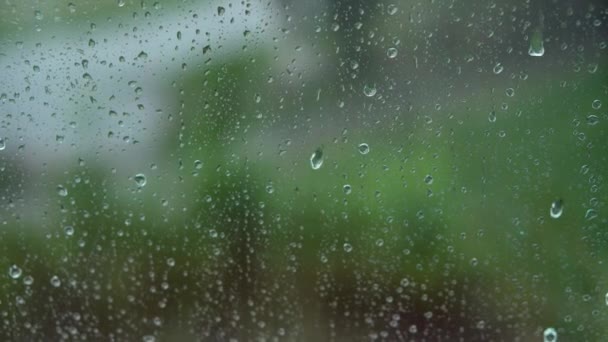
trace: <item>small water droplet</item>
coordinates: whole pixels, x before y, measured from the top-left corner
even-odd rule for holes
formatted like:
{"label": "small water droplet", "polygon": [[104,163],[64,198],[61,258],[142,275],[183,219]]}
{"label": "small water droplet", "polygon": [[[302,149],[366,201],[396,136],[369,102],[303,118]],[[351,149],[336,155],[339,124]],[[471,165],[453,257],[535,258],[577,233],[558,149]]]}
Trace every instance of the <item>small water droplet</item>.
{"label": "small water droplet", "polygon": [[321,148],[317,148],[310,158],[310,163],[313,170],[317,170],[322,166],[324,157],[323,156],[323,152]]}
{"label": "small water droplet", "polygon": [[494,67],[493,70],[494,74],[498,74],[497,75],[501,73],[504,69],[504,68],[501,63],[497,63]]}
{"label": "small water droplet", "polygon": [[223,16],[225,12],[225,8],[221,6],[218,6],[217,10],[218,16]]}
{"label": "small water droplet", "polygon": [[397,6],[393,4],[389,4],[387,7],[387,11],[389,15],[393,15],[397,13],[398,8]]}
{"label": "small water droplet", "polygon": [[508,97],[513,97],[515,93],[515,92],[513,88],[508,88],[507,87],[506,92],[505,92]]}
{"label": "small water droplet", "polygon": [[424,182],[429,185],[431,185],[433,182],[433,177],[430,175],[426,175],[424,179]]}
{"label": "small water droplet", "polygon": [[33,284],[34,280],[34,278],[32,276],[28,275],[29,276],[25,276],[23,280],[23,283],[28,286],[32,284]]}
{"label": "small water droplet", "polygon": [[362,143],[358,145],[358,149],[361,154],[364,155],[368,154],[370,150],[369,145],[366,143]]}
{"label": "small water droplet", "polygon": [[387,50],[387,56],[392,59],[397,57],[398,53],[398,50],[396,48],[392,47]]}
{"label": "small water droplet", "polygon": [[64,227],[64,231],[66,235],[67,236],[69,237],[74,235],[74,227],[69,225]]}
{"label": "small water droplet", "polygon": [[496,113],[495,111],[491,111],[488,115],[488,121],[494,123],[492,122],[496,122],[497,116],[496,118]]}
{"label": "small water droplet", "polygon": [[344,243],[343,246],[344,251],[348,253],[350,253],[353,249],[352,245],[348,243]]}
{"label": "small water droplet", "polygon": [[555,219],[559,218],[562,215],[563,211],[563,201],[560,199],[558,199],[551,204],[550,212],[550,216]]}
{"label": "small water droplet", "polygon": [[598,110],[601,108],[601,104],[602,105],[600,100],[598,99],[597,99],[592,102],[592,108],[596,110]]}
{"label": "small water droplet", "polygon": [[170,267],[174,267],[175,265],[175,260],[172,258],[168,258],[167,261],[166,260],[168,266]]}
{"label": "small water droplet", "polygon": [[592,115],[588,115],[586,121],[588,125],[593,126],[599,123],[599,119],[600,120],[598,116],[591,114]]}
{"label": "small water droplet", "polygon": [[365,85],[363,89],[364,95],[368,97],[372,97],[376,95],[377,91],[376,86],[374,85]]}
{"label": "small water droplet", "polygon": [[352,190],[352,189],[351,185],[347,184],[343,186],[343,190],[346,195],[347,195],[351,194]]}
{"label": "small water droplet", "polygon": [[139,188],[143,187],[147,184],[147,180],[146,176],[143,173],[139,173],[134,176],[134,180]]}
{"label": "small water droplet", "polygon": [[195,169],[197,169],[197,170],[202,168],[203,166],[203,162],[199,160],[196,160],[194,163]]}
{"label": "small water droplet", "polygon": [[68,195],[68,190],[62,185],[58,185],[56,190],[59,196],[64,197]]}
{"label": "small water droplet", "polygon": [[588,221],[590,221],[596,218],[598,215],[597,211],[594,209],[588,209],[585,214],[585,219]]}
{"label": "small water droplet", "polygon": [[4,139],[2,138],[0,138],[0,151],[4,150],[6,148],[6,144]]}
{"label": "small water droplet", "polygon": [[57,287],[61,286],[61,281],[58,276],[55,275],[51,277],[50,282],[53,287]]}
{"label": "small water droplet", "polygon": [[274,193],[274,189],[272,185],[270,184],[266,186],[266,191],[269,195],[270,194]]}
{"label": "small water droplet", "polygon": [[22,274],[22,270],[18,266],[13,264],[13,265],[9,267],[9,276],[14,279],[18,279]]}
{"label": "small water droplet", "polygon": [[118,7],[123,7],[125,5],[125,1],[123,0],[117,0],[117,3]]}
{"label": "small water droplet", "polygon": [[557,333],[555,329],[550,327],[545,329],[543,334],[544,340],[544,342],[557,342]]}

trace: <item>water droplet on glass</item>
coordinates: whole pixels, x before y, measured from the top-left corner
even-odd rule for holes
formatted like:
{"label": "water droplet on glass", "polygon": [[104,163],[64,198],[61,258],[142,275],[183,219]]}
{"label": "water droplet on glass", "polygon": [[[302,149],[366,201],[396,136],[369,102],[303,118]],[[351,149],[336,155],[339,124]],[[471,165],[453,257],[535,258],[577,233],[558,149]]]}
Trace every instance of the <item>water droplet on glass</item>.
{"label": "water droplet on glass", "polygon": [[368,144],[366,143],[362,143],[358,145],[358,149],[360,153],[364,155],[369,153],[370,149]]}
{"label": "water droplet on glass", "polygon": [[590,221],[594,219],[598,216],[597,211],[594,209],[588,209],[585,214],[585,219],[588,221]]}
{"label": "water droplet on glass", "polygon": [[544,46],[543,43],[543,37],[542,33],[543,32],[538,29],[533,32],[531,37],[530,40],[530,44],[529,48],[528,53],[530,56],[539,57],[543,56],[545,52]]}
{"label": "water droplet on glass", "polygon": [[396,5],[392,4],[389,4],[387,7],[387,11],[389,15],[393,15],[396,14],[398,9]]}
{"label": "water droplet on glass", "polygon": [[545,329],[543,334],[544,340],[544,342],[557,342],[557,333],[555,329],[550,327],[550,328]]}
{"label": "water droplet on glass", "polygon": [[50,282],[53,287],[57,287],[61,286],[61,281],[58,276],[55,275],[51,277]]}
{"label": "water droplet on glass", "polygon": [[387,50],[387,56],[392,59],[396,57],[398,54],[398,50],[396,48],[392,47]]}
{"label": "water droplet on glass", "polygon": [[595,115],[591,114],[592,115],[588,115],[586,121],[588,125],[593,126],[599,123],[599,117]]}
{"label": "water droplet on glass", "polygon": [[74,234],[74,227],[69,225],[64,227],[64,231],[67,236],[73,236]]}
{"label": "water droplet on glass", "polygon": [[350,253],[353,249],[352,245],[348,243],[344,243],[343,248],[345,252]]}
{"label": "water droplet on glass", "polygon": [[34,280],[34,278],[33,277],[28,275],[24,277],[23,282],[24,284],[29,286],[29,285],[33,284]]}
{"label": "water droplet on glass", "polygon": [[14,279],[18,279],[22,274],[22,270],[18,266],[13,264],[13,265],[9,267],[9,276]]}
{"label": "water droplet on glass", "polygon": [[600,109],[601,107],[601,101],[598,99],[597,99],[592,102],[592,108],[596,110]]}
{"label": "water droplet on glass", "polygon": [[195,169],[201,169],[203,166],[203,162],[199,160],[196,160],[194,163]]}
{"label": "water droplet on glass", "polygon": [[491,122],[496,122],[497,116],[496,118],[496,113],[495,111],[491,111],[488,115],[488,121]]}
{"label": "water droplet on glass", "polygon": [[139,188],[140,186],[140,188],[145,186],[147,182],[147,179],[145,175],[141,173],[138,174],[134,176],[134,180],[136,183]]}
{"label": "water droplet on glass", "polygon": [[117,3],[118,7],[123,7],[125,5],[125,1],[123,0],[117,0]]}
{"label": "water droplet on glass", "polygon": [[424,182],[429,185],[431,185],[433,182],[433,177],[430,175],[426,175],[424,179]]}
{"label": "water droplet on glass", "polygon": [[310,158],[310,163],[313,170],[317,170],[322,166],[323,162],[323,153],[321,149],[322,148],[317,148]]}
{"label": "water droplet on glass", "polygon": [[175,260],[172,258],[168,258],[167,261],[166,260],[168,266],[170,267],[174,267],[175,265]]}
{"label": "water droplet on glass", "polygon": [[506,95],[509,97],[513,97],[515,93],[514,89],[513,88],[510,88],[506,89]]}
{"label": "water droplet on glass", "polygon": [[550,216],[555,219],[559,218],[562,215],[563,211],[563,201],[560,199],[558,199],[551,204],[550,212]]}
{"label": "water droplet on glass", "polygon": [[0,139],[0,151],[4,150],[6,148],[6,144],[4,139]]}
{"label": "water droplet on glass", "polygon": [[376,95],[377,91],[376,86],[374,85],[365,85],[363,89],[364,95],[368,97],[372,97]]}
{"label": "water droplet on glass", "polygon": [[504,68],[501,63],[497,63],[494,67],[493,70],[494,74],[498,74],[497,75],[501,73],[504,69]]}
{"label": "water droplet on glass", "polygon": [[272,185],[270,185],[270,184],[266,186],[266,191],[269,195],[270,194],[274,193],[274,189]]}
{"label": "water droplet on glass", "polygon": [[218,6],[217,10],[218,16],[223,16],[225,12],[225,8],[221,6]]}
{"label": "water droplet on glass", "polygon": [[346,195],[347,195],[351,194],[352,190],[352,189],[351,185],[347,184],[343,186],[343,190]]}
{"label": "water droplet on glass", "polygon": [[58,185],[57,188],[57,192],[59,196],[64,197],[68,195],[68,190],[62,185]]}

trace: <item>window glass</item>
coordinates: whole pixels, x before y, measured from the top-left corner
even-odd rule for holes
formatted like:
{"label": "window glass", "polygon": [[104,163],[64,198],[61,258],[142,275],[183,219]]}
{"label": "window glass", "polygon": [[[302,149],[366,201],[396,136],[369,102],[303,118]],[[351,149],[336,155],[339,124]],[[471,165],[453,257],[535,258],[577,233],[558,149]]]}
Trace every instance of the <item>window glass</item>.
{"label": "window glass", "polygon": [[608,199],[605,181],[608,176],[608,5],[602,0],[411,1],[407,0],[242,0],[6,1],[0,7],[0,340],[11,341],[484,341],[602,341],[608,333]]}

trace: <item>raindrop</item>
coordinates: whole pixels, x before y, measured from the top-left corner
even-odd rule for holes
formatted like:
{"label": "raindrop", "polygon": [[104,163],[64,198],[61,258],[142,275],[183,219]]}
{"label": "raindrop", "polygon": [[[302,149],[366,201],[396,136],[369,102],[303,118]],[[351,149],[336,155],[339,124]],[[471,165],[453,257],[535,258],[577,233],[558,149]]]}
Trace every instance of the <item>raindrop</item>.
{"label": "raindrop", "polygon": [[32,276],[28,275],[29,276],[25,276],[23,280],[23,283],[28,286],[32,284],[33,284],[34,280],[34,278]]}
{"label": "raindrop", "polygon": [[142,173],[140,173],[134,176],[134,180],[139,188],[143,187],[147,184],[147,180],[146,176]]}
{"label": "raindrop", "polygon": [[58,185],[57,188],[57,192],[59,196],[64,197],[68,195],[68,190],[62,185]]}
{"label": "raindrop", "polygon": [[123,7],[125,5],[125,1],[123,0],[117,0],[117,3],[118,7]]}
{"label": "raindrop", "polygon": [[218,16],[223,16],[225,12],[225,8],[221,6],[218,6],[217,10]]}
{"label": "raindrop", "polygon": [[596,125],[599,121],[599,117],[595,115],[591,114],[592,115],[588,115],[586,120],[588,125],[592,126]]}
{"label": "raindrop", "polygon": [[424,182],[429,185],[431,185],[433,182],[433,177],[430,175],[426,175],[424,179]]}
{"label": "raindrop", "polygon": [[13,265],[9,267],[9,276],[14,279],[18,279],[22,274],[22,270],[18,266],[13,264]]}
{"label": "raindrop", "polygon": [[495,111],[491,111],[488,116],[488,121],[491,122],[496,122],[497,116],[496,118],[496,113]]}
{"label": "raindrop", "polygon": [[323,162],[323,152],[321,148],[317,148],[310,158],[310,163],[313,170],[317,170],[322,166]]}
{"label": "raindrop", "polygon": [[543,334],[544,340],[544,342],[557,342],[557,333],[555,329],[550,327],[550,328],[545,329]]}
{"label": "raindrop", "polygon": [[592,102],[592,108],[596,110],[600,109],[601,107],[601,101],[598,99],[597,99]]}
{"label": "raindrop", "polygon": [[376,95],[377,91],[376,86],[374,85],[365,85],[363,89],[364,95],[368,97],[372,97]]}
{"label": "raindrop", "polygon": [[0,151],[4,150],[6,148],[6,144],[4,139],[2,138],[0,138]]}
{"label": "raindrop", "polygon": [[195,169],[201,169],[203,166],[203,162],[199,160],[196,160],[194,163]]}
{"label": "raindrop", "polygon": [[61,281],[58,276],[55,275],[51,277],[50,282],[53,287],[57,287],[61,286]]}
{"label": "raindrop", "polygon": [[585,219],[588,221],[590,221],[594,219],[598,216],[597,211],[594,209],[588,209],[585,214]]}
{"label": "raindrop", "polygon": [[501,73],[504,69],[504,68],[501,63],[497,63],[494,67],[493,70],[494,74],[498,74],[497,75]]}
{"label": "raindrop", "polygon": [[563,211],[563,201],[560,199],[558,199],[551,204],[550,212],[550,216],[555,219],[559,218],[562,215]]}
{"label": "raindrop", "polygon": [[361,154],[365,155],[369,153],[370,149],[368,144],[366,143],[362,143],[358,145],[358,149]]}
{"label": "raindrop", "polygon": [[398,9],[396,5],[392,4],[390,4],[387,6],[388,14],[391,15],[392,15],[396,14]]}
{"label": "raindrop", "polygon": [[530,56],[539,57],[543,56],[545,51],[543,43],[543,37],[542,33],[543,32],[538,29],[533,32],[531,37],[530,40],[530,44],[529,48],[528,53]]}
{"label": "raindrop", "polygon": [[344,243],[343,248],[345,252],[350,253],[353,249],[352,245],[348,243]]}
{"label": "raindrop", "polygon": [[510,88],[506,89],[506,95],[509,97],[513,97],[515,93],[514,89],[513,88]]}
{"label": "raindrop", "polygon": [[343,190],[346,195],[347,195],[351,194],[352,190],[352,189],[351,185],[347,184],[343,186]]}
{"label": "raindrop", "polygon": [[64,231],[67,236],[73,236],[74,234],[74,227],[69,225],[64,227]]}
{"label": "raindrop", "polygon": [[398,50],[396,48],[392,47],[387,50],[387,56],[392,59],[398,56]]}

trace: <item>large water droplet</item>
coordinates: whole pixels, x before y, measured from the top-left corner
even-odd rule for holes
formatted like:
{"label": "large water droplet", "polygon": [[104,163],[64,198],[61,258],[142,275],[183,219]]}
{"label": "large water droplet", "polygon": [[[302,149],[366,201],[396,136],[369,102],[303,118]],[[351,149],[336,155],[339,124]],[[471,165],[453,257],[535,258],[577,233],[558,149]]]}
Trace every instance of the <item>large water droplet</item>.
{"label": "large water droplet", "polygon": [[555,329],[550,327],[545,329],[543,334],[544,340],[544,342],[557,342],[557,333]]}
{"label": "large water droplet", "polygon": [[18,266],[13,264],[13,265],[9,267],[9,276],[14,279],[18,279],[22,274],[22,270]]}
{"label": "large water droplet", "polygon": [[310,158],[310,163],[313,170],[317,170],[322,166],[323,162],[323,152],[321,148],[317,148]]}
{"label": "large water droplet", "polygon": [[559,218],[562,215],[563,211],[563,201],[560,199],[558,199],[551,204],[550,212],[550,216],[555,219]]}
{"label": "large water droplet", "polygon": [[368,97],[372,97],[376,95],[377,91],[376,86],[374,85],[365,85],[363,89],[364,95]]}
{"label": "large water droplet", "polygon": [[530,40],[530,44],[529,48],[528,53],[530,56],[539,57],[543,56],[545,52],[544,46],[543,43],[543,38],[542,31],[538,29],[533,32],[531,37]]}
{"label": "large water droplet", "polygon": [[136,183],[139,188],[140,186],[140,188],[145,186],[147,182],[147,178],[146,177],[143,173],[140,173],[134,176],[134,180]]}
{"label": "large water droplet", "polygon": [[368,144],[366,143],[362,143],[358,145],[358,149],[360,153],[364,155],[369,153],[370,149]]}

